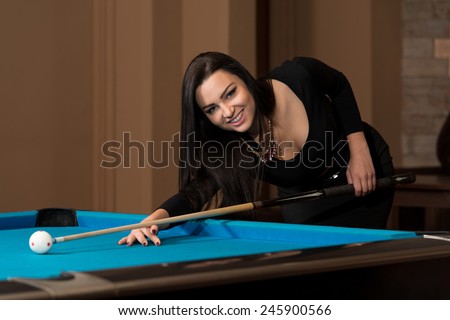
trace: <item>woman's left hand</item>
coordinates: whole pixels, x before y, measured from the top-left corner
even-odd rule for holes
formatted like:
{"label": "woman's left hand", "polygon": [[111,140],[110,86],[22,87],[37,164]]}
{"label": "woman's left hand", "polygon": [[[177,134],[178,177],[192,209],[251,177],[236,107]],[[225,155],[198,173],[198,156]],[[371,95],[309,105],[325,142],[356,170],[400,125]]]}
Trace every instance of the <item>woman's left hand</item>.
{"label": "woman's left hand", "polygon": [[348,183],[353,184],[355,191],[355,196],[363,196],[375,190],[376,186],[376,176],[369,148],[363,132],[356,132],[347,136],[350,150],[350,158],[346,174]]}

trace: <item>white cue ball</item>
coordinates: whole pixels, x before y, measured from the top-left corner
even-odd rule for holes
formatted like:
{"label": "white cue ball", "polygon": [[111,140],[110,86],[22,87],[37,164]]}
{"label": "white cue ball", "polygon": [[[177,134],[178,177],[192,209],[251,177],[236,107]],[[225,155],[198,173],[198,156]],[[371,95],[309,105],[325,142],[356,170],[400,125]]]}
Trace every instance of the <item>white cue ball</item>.
{"label": "white cue ball", "polygon": [[53,244],[53,239],[51,235],[47,232],[45,231],[35,231],[31,236],[29,240],[29,246],[33,252],[40,254],[44,254],[48,252],[51,248]]}

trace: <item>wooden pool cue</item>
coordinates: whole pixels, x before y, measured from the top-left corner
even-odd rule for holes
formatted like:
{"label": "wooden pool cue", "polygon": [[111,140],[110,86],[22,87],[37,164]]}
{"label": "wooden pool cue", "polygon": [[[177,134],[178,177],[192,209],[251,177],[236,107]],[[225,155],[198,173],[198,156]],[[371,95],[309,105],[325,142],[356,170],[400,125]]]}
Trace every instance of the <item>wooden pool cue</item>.
{"label": "wooden pool cue", "polygon": [[[210,218],[219,216],[264,208],[284,205],[290,203],[309,200],[331,197],[354,193],[354,188],[351,183],[346,185],[338,186],[316,190],[309,191],[273,199],[246,203],[208,210],[177,216],[161,219],[105,229],[58,237],[54,238],[54,243],[58,243],[90,237],[147,227],[154,225],[161,225],[177,223],[200,219]],[[415,180],[415,175],[411,173],[406,173],[383,178],[377,179],[376,189],[382,189],[394,186],[401,183],[413,183]]]}

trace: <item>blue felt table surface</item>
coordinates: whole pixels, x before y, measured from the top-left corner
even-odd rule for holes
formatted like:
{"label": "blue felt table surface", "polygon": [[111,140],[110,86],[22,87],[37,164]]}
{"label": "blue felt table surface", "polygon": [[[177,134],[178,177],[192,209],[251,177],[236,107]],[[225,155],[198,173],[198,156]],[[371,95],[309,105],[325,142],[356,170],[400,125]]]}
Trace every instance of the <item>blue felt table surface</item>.
{"label": "blue felt table surface", "polygon": [[57,277],[63,272],[76,271],[80,272],[139,266],[151,264],[172,263],[247,255],[339,245],[352,243],[399,239],[417,237],[413,232],[343,228],[272,223],[219,220],[191,221],[160,232],[161,246],[150,245],[146,247],[136,244],[130,247],[116,244],[119,239],[128,235],[129,231],[114,233],[54,244],[48,254],[38,255],[30,250],[28,242],[32,233],[38,230],[46,230],[54,237],[64,236],[130,224],[139,223],[146,215],[83,211],[77,211],[79,227],[34,227],[36,211],[26,212],[0,214],[0,239],[4,245],[0,255],[0,280],[16,277],[38,278]]}

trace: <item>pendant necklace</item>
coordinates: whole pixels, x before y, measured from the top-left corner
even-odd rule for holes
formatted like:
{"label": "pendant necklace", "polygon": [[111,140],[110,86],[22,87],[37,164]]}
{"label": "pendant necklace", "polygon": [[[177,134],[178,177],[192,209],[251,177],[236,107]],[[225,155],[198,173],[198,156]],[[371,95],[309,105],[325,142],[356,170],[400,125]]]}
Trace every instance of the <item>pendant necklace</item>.
{"label": "pendant necklace", "polygon": [[241,138],[241,141],[247,146],[247,150],[255,155],[259,158],[262,163],[265,163],[272,160],[277,154],[277,142],[273,139],[272,124],[271,120],[268,120],[268,131],[264,135],[262,142],[258,143],[259,144],[258,151],[254,148],[249,145],[245,140]]}

